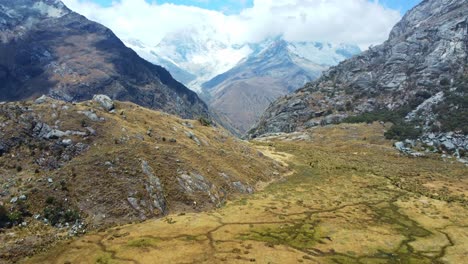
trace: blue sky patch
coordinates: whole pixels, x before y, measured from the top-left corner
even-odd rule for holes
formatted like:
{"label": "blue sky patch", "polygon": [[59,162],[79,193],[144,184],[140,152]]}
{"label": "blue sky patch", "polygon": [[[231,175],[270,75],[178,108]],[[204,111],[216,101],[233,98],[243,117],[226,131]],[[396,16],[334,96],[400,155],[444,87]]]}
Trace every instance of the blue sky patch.
{"label": "blue sky patch", "polygon": [[[172,3],[178,5],[194,6],[206,9],[220,11],[226,14],[235,14],[239,13],[242,9],[254,6],[253,5],[253,0],[156,0],[158,1],[150,0],[145,0],[148,2],[155,2],[159,4],[168,3]],[[379,3],[386,7],[400,11],[402,15],[403,14],[416,5],[422,1],[420,0],[380,0]],[[117,0],[90,0],[103,6],[109,6]]]}

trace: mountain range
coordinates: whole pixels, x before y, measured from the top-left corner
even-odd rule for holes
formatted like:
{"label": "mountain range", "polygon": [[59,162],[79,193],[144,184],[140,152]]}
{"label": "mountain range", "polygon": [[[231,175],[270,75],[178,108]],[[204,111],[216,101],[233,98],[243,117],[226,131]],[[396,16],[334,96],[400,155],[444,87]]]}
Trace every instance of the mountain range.
{"label": "mountain range", "polygon": [[215,77],[202,85],[203,91],[202,97],[206,100],[211,108],[223,115],[228,117],[232,124],[243,134],[256,123],[269,104],[282,96],[294,91],[308,82],[319,77],[324,70],[333,65],[360,52],[359,47],[348,45],[338,45],[318,43],[296,42],[288,42],[280,38],[265,43],[256,49],[251,55],[240,62],[232,69]]}
{"label": "mountain range", "polygon": [[238,134],[243,134],[258,120],[260,116],[272,101],[301,87],[306,83],[319,77],[323,71],[345,59],[361,52],[357,46],[352,45],[311,42],[289,42],[280,37],[265,40],[259,43],[249,43],[241,45],[231,43],[228,39],[214,38],[215,30],[205,26],[203,31],[195,29],[187,29],[167,36],[158,44],[153,46],[145,44],[138,40],[125,40],[126,45],[132,48],[142,57],[156,64],[162,65],[170,71],[176,79],[182,82],[193,90],[198,92],[210,107],[226,119],[225,123],[229,123]]}
{"label": "mountain range", "polygon": [[141,58],[132,50],[128,48],[109,29],[70,10],[59,0],[20,0],[16,1],[0,0],[0,100],[8,101],[30,99],[44,94],[67,101],[79,101],[91,99],[94,94],[103,93],[117,99],[134,102],[147,107],[158,109],[187,118],[195,118],[199,116],[209,116],[207,106],[196,94],[174,79],[168,71]]}
{"label": "mountain range", "polygon": [[188,28],[168,34],[158,43],[144,43],[140,40],[136,39],[130,39],[124,40],[127,46],[133,49],[142,57],[151,62],[166,68],[174,75],[174,78],[182,82],[191,89],[197,92],[201,92],[201,85],[214,77],[227,71],[234,67],[237,63],[248,56],[252,51],[249,45],[238,45],[233,43],[226,37],[220,37],[221,34],[212,27],[205,26],[201,28]]}

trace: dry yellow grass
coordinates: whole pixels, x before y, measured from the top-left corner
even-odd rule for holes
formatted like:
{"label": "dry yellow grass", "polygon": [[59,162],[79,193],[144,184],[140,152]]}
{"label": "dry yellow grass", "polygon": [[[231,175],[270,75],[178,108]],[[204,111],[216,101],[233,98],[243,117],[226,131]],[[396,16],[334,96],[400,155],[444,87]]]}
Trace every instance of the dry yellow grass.
{"label": "dry yellow grass", "polygon": [[278,151],[293,155],[287,160],[294,174],[270,185],[260,192],[228,202],[224,207],[203,213],[191,213],[183,215],[171,215],[163,219],[128,225],[89,235],[61,245],[46,253],[24,261],[24,263],[150,263],[388,263],[464,263],[467,258],[468,216],[467,199],[457,192],[451,193],[452,188],[425,188],[426,182],[442,182],[449,187],[458,186],[466,189],[467,168],[459,164],[446,164],[436,156],[418,159],[401,156],[383,137],[384,127],[378,124],[368,125],[343,125],[320,128],[308,131],[311,140],[301,140],[288,135],[264,142],[255,142],[271,152]]}
{"label": "dry yellow grass", "polygon": [[[147,109],[131,103],[116,102],[116,113],[111,113],[101,108],[93,101],[74,104],[49,99],[45,104],[35,104],[31,102],[10,103],[1,107],[0,122],[5,124],[0,133],[5,138],[11,137],[24,138],[25,142],[11,148],[8,153],[0,156],[0,186],[9,186],[9,197],[0,197],[0,203],[7,204],[9,210],[15,210],[15,204],[9,204],[10,198],[24,194],[29,198],[23,203],[31,214],[26,220],[28,224],[27,228],[16,227],[0,234],[0,240],[4,242],[0,246],[0,262],[31,253],[44,246],[50,245],[59,235],[67,237],[67,231],[44,227],[42,219],[36,220],[32,216],[38,214],[44,217],[44,208],[52,206],[48,201],[61,201],[64,208],[76,211],[86,223],[87,231],[164,216],[162,211],[152,205],[155,198],[148,192],[150,181],[142,166],[146,162],[160,182],[163,190],[161,196],[165,201],[168,213],[197,212],[221,206],[226,199],[240,193],[262,181],[267,182],[286,172],[284,166],[264,155],[253,146],[232,136],[220,126],[203,126],[198,120],[185,120],[160,112]],[[78,131],[87,135],[71,135],[58,139],[40,139],[30,135],[36,122],[43,122],[62,131]],[[62,143],[62,139],[71,139],[73,144],[82,143],[90,147],[77,155],[63,158],[67,151]],[[180,178],[182,174],[195,175],[200,183],[192,184],[193,192],[182,187]],[[103,121],[93,121],[84,115],[82,111],[93,111]],[[33,115],[36,120],[24,128],[18,125]],[[129,202],[129,197],[136,201],[138,209]],[[38,160],[47,161],[45,166],[40,166]],[[95,135],[88,132],[88,127],[95,131]]]}

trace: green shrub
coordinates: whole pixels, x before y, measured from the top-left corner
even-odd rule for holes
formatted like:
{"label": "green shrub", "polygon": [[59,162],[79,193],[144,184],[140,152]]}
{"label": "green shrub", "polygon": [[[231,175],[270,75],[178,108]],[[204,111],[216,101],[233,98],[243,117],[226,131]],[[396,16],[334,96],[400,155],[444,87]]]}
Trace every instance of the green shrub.
{"label": "green shrub", "polygon": [[392,126],[386,133],[385,131],[385,137],[388,139],[400,140],[411,139],[415,139],[422,135],[422,130],[418,128],[415,128],[414,124],[401,122],[402,123],[397,123]]}
{"label": "green shrub", "polygon": [[5,207],[0,205],[0,228],[2,228],[6,226],[6,225],[9,221],[8,212]]}
{"label": "green shrub", "polygon": [[45,204],[53,204],[55,202],[55,198],[51,196],[49,196],[50,197],[47,197],[45,202],[47,203]]}
{"label": "green shrub", "polygon": [[388,139],[400,140],[409,139],[416,139],[422,134],[422,130],[415,127],[417,125],[413,123],[406,123],[403,118],[409,113],[414,105],[419,105],[414,101],[424,101],[426,97],[431,95],[423,94],[419,94],[415,100],[408,105],[406,105],[394,110],[384,109],[380,109],[370,112],[363,113],[357,116],[352,116],[347,118],[342,121],[348,123],[371,123],[377,121],[390,122],[394,124],[385,134],[385,137]]}
{"label": "green shrub", "polygon": [[440,80],[440,85],[445,86],[451,85],[450,84],[450,80],[447,78],[442,78],[444,79]]}
{"label": "green shrub", "polygon": [[409,112],[405,109],[399,109],[394,111],[386,109],[379,109],[374,111],[370,112],[363,113],[359,115],[355,116],[351,116],[344,119],[343,122],[348,123],[371,123],[377,121],[390,122],[394,123],[401,122],[401,121],[405,115]]}
{"label": "green shrub", "polygon": [[[443,132],[454,131],[461,131],[465,134],[468,134],[468,80],[460,79],[456,84],[456,90],[446,92],[445,100],[433,109],[438,115],[438,119],[441,124],[440,130]],[[439,130],[439,128],[434,128],[434,130]]]}
{"label": "green shrub", "polygon": [[206,126],[210,126],[212,125],[212,121],[204,117],[199,117],[198,120],[199,121],[201,125]]}
{"label": "green shrub", "polygon": [[13,223],[17,223],[22,222],[23,218],[22,214],[21,213],[21,212],[16,211],[14,212],[13,212],[9,214],[8,213],[9,222]]}
{"label": "green shrub", "polygon": [[61,206],[49,206],[44,209],[43,214],[46,219],[48,219],[49,223],[54,226],[60,223],[62,224],[75,222],[76,220],[80,219],[79,213],[77,211],[70,209],[66,209]]}

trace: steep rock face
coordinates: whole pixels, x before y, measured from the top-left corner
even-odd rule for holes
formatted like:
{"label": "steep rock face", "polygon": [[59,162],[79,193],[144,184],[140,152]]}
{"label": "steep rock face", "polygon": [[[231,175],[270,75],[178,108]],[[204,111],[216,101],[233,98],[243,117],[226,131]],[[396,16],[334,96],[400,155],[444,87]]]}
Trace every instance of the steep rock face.
{"label": "steep rock face", "polygon": [[[250,138],[264,134],[279,132],[290,132],[322,124],[337,122],[350,115],[355,115],[380,109],[396,110],[404,106],[417,107],[414,101],[423,103],[420,97],[427,99],[442,91],[448,92],[458,91],[460,97],[466,96],[466,91],[456,88],[462,84],[459,80],[466,76],[468,32],[468,2],[464,0],[426,0],[414,8],[395,26],[386,42],[367,51],[332,68],[316,81],[308,84],[303,88],[292,94],[282,98],[271,104],[255,127],[249,133]],[[447,100],[442,99],[439,103]]]}
{"label": "steep rock face", "polygon": [[80,101],[90,99],[93,94],[102,93],[116,99],[134,102],[144,106],[189,118],[208,115],[207,107],[196,94],[174,79],[164,68],[152,64],[140,58],[135,52],[128,48],[107,28],[69,10],[60,0],[0,0],[0,100],[8,101],[28,99],[43,94],[47,94],[55,98],[71,101]]}
{"label": "steep rock face", "polygon": [[260,49],[228,71],[203,84],[203,89],[206,100],[211,107],[228,118],[234,126],[243,134],[255,124],[269,104],[281,96],[294,91],[310,81],[317,79],[325,69],[359,52],[357,47],[342,45],[336,45],[317,43],[297,43],[287,42],[282,39],[277,39],[262,45],[266,46]]}

